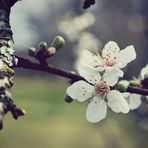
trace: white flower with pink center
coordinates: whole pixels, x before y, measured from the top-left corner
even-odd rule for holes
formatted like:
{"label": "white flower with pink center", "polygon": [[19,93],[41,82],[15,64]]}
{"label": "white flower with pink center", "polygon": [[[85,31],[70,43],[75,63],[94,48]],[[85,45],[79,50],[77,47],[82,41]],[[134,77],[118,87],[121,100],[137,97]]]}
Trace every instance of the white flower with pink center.
{"label": "white flower with pink center", "polygon": [[71,98],[76,99],[81,102],[82,102],[88,99],[90,100],[90,102],[87,108],[86,113],[86,117],[89,122],[95,123],[100,121],[106,117],[107,111],[107,106],[111,108],[111,110],[117,113],[121,113],[120,112],[124,113],[128,113],[129,111],[129,106],[128,104],[121,93],[119,91],[110,89],[112,88],[110,87],[113,86],[117,83],[118,79],[118,72],[117,74],[118,69],[116,67],[113,69],[109,69],[102,74],[102,75],[97,71],[88,67],[81,66],[80,68],[79,66],[79,74],[83,77],[84,77],[86,81],[82,80],[76,82],[67,88],[67,93]]}
{"label": "white flower with pink center", "polygon": [[82,56],[80,63],[80,65],[87,66],[92,68],[98,71],[100,71],[104,70],[108,68],[116,67],[120,69],[124,67],[129,63],[135,59],[136,58],[136,54],[135,51],[134,46],[127,46],[125,49],[121,50],[120,49],[116,42],[112,41],[109,41],[104,47],[102,51],[102,55],[101,57],[98,53],[97,55],[93,54],[90,52],[86,50],[83,51]]}

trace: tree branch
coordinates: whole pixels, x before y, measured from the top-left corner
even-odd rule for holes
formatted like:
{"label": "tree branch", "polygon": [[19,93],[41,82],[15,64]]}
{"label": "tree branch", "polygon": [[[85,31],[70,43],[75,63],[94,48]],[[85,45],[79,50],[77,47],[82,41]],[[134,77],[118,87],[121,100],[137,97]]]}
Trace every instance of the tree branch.
{"label": "tree branch", "polygon": [[[45,72],[57,75],[63,77],[67,78],[71,80],[73,81],[71,82],[75,82],[81,80],[85,80],[84,78],[79,75],[75,74],[71,72],[68,72],[62,69],[60,69],[52,65],[45,66],[37,63],[35,63],[27,59],[25,59],[21,57],[17,57],[18,59],[18,65],[15,67],[18,68],[30,69],[35,70]],[[133,87],[129,86],[126,91],[126,92],[138,94],[142,95],[146,95],[147,97],[148,93],[148,89],[139,88],[137,87]]]}
{"label": "tree branch", "polygon": [[141,88],[137,87],[133,87],[129,86],[126,91],[126,92],[138,94],[146,96],[148,96],[148,89]]}
{"label": "tree branch", "polygon": [[63,77],[73,80],[73,82],[81,80],[83,80],[85,79],[80,76],[71,72],[68,72],[62,69],[60,69],[52,65],[47,65],[49,66],[38,64],[39,63],[35,63],[27,59],[25,59],[21,57],[15,57],[18,58],[18,63],[16,67],[13,68],[19,68],[30,69],[40,71],[49,73],[57,75]]}

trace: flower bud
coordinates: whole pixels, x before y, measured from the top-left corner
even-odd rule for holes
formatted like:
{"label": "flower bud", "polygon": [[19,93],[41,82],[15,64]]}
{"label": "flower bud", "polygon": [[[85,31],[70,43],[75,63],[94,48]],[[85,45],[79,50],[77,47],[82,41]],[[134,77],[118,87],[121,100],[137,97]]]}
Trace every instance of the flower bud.
{"label": "flower bud", "polygon": [[36,57],[37,51],[37,49],[32,47],[28,49],[28,55],[32,57]]}
{"label": "flower bud", "polygon": [[70,103],[74,100],[69,96],[68,95],[65,97],[65,101],[68,103]]}
{"label": "flower bud", "polygon": [[47,43],[44,41],[43,41],[39,43],[39,46],[40,50],[46,50],[48,47]]}
{"label": "flower bud", "polygon": [[130,81],[129,82],[129,86],[137,87],[140,86],[140,81],[138,80],[132,80]]}
{"label": "flower bud", "polygon": [[116,89],[122,92],[125,92],[128,87],[129,86],[128,81],[119,81],[116,86]]}
{"label": "flower bud", "polygon": [[54,38],[52,43],[51,46],[56,48],[56,50],[57,50],[61,48],[65,45],[65,41],[63,37],[59,36],[58,36]]}
{"label": "flower bud", "polygon": [[56,52],[56,48],[52,47],[50,47],[49,49],[48,47],[47,53],[47,57],[53,56]]}

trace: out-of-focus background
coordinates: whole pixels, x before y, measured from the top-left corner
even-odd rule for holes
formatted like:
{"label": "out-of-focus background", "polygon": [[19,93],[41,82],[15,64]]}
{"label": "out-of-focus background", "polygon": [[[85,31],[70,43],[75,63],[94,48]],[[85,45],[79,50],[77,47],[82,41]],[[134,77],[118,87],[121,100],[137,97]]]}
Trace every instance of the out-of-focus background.
{"label": "out-of-focus background", "polygon": [[[64,101],[65,91],[68,85],[67,80],[66,79],[39,72],[20,69],[16,71],[15,82],[12,92],[16,104],[27,110],[27,115],[15,122],[12,118],[10,114],[5,117],[4,124],[4,129],[0,133],[0,148],[42,148],[100,148],[148,148],[148,114],[145,110],[140,112],[134,111],[131,112],[127,115],[112,113],[108,108],[108,118],[96,124],[91,124],[86,121],[85,114],[87,103],[80,103],[75,101],[69,105]],[[66,46],[62,49],[53,57],[48,62],[68,70],[75,70],[77,64],[76,60],[81,52],[85,49],[91,50],[93,52],[96,50],[100,50],[106,42],[112,40],[117,42],[121,48],[125,48],[126,46],[131,44],[134,45],[137,53],[137,59],[133,62],[124,70],[126,79],[130,79],[134,76],[138,76],[142,67],[148,62],[148,31],[147,27],[148,17],[147,0],[97,0],[96,4],[87,10],[83,11],[82,6],[83,0],[44,0],[40,1],[32,0],[22,0],[13,7],[11,15],[11,22],[14,35],[16,54],[27,58],[27,50],[29,46],[38,47],[38,43],[41,41],[46,41],[50,44],[56,35],[61,35],[65,37],[66,42]]]}

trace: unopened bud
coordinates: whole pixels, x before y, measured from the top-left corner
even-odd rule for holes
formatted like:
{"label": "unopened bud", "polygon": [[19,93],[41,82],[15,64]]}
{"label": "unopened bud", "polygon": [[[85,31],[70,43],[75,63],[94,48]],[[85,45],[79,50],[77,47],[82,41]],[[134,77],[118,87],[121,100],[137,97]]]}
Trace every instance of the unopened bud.
{"label": "unopened bud", "polygon": [[39,43],[39,46],[40,50],[46,50],[48,47],[47,43],[44,41],[43,41]]}
{"label": "unopened bud", "polygon": [[122,92],[125,92],[127,90],[128,86],[129,86],[128,81],[119,81],[116,86],[116,89]]}
{"label": "unopened bud", "polygon": [[47,51],[48,55],[47,56],[49,57],[54,55],[56,52],[56,48],[52,47],[50,47],[50,49],[49,47]]}
{"label": "unopened bud", "polygon": [[65,97],[65,101],[68,103],[70,103],[74,100],[69,96],[68,95]]}
{"label": "unopened bud", "polygon": [[63,37],[59,36],[58,36],[54,38],[52,43],[51,46],[56,48],[56,50],[57,50],[61,48],[65,45],[65,41]]}
{"label": "unopened bud", "polygon": [[28,55],[32,57],[36,57],[37,51],[37,49],[32,47],[28,49]]}
{"label": "unopened bud", "polygon": [[140,81],[138,80],[132,80],[129,82],[129,86],[137,87],[140,86]]}

